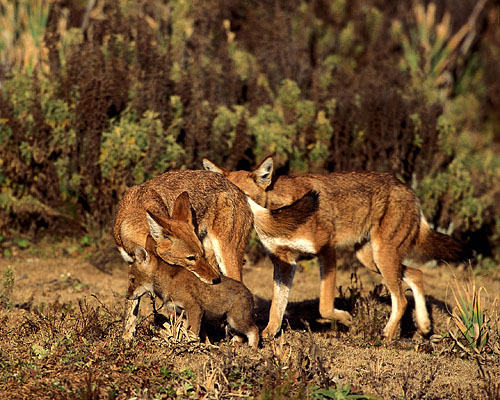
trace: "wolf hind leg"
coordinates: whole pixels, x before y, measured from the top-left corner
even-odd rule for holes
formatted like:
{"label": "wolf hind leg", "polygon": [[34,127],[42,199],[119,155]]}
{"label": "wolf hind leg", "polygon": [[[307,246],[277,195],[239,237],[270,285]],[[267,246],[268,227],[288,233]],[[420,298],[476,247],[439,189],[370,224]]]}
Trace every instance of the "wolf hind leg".
{"label": "wolf hind leg", "polygon": [[415,307],[417,327],[421,334],[426,335],[431,331],[431,324],[426,305],[423,282],[423,274],[420,270],[403,265],[403,279],[411,289],[413,293],[415,302]]}
{"label": "wolf hind leg", "polygon": [[[431,329],[431,324],[426,306],[423,282],[423,274],[420,270],[403,265],[403,281],[411,288],[415,301],[415,309],[417,326],[420,332],[424,335],[428,334]],[[375,272],[380,273],[378,268],[373,259],[373,253],[371,243],[369,242],[360,247],[356,252],[356,255],[359,261],[367,268]]]}
{"label": "wolf hind leg", "polygon": [[383,331],[383,336],[389,341],[393,339],[397,328],[406,309],[407,305],[407,300],[404,294],[402,286],[402,272],[403,266],[400,257],[396,248],[390,244],[386,243],[379,244],[376,242],[372,242],[373,258],[375,264],[382,275],[385,283],[391,295],[391,315]]}
{"label": "wolf hind leg", "polygon": [[320,277],[321,281],[320,286],[320,300],[319,309],[321,317],[327,319],[336,320],[345,325],[350,326],[352,322],[352,317],[348,312],[334,308],[336,285],[336,252],[334,246],[327,246],[319,252],[318,256],[320,268]]}

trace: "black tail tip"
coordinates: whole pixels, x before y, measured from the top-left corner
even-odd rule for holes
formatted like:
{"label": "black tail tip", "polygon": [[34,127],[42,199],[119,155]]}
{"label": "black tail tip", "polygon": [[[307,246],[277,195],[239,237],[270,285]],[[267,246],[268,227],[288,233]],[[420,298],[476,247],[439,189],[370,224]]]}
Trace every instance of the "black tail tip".
{"label": "black tail tip", "polygon": [[457,247],[453,255],[446,260],[441,261],[449,261],[459,263],[466,263],[473,262],[476,258],[476,252],[472,248],[460,241],[454,239]]}
{"label": "black tail tip", "polygon": [[462,253],[461,262],[471,262],[475,260],[477,256],[476,252],[469,246],[464,244],[463,243],[462,249]]}

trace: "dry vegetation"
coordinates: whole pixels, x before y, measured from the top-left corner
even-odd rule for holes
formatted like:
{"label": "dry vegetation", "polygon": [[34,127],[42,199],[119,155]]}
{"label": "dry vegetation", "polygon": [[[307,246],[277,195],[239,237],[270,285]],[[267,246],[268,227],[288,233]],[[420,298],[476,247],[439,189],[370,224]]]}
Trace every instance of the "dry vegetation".
{"label": "dry vegetation", "polygon": [[[342,294],[339,306],[353,311],[355,323],[349,330],[318,318],[319,271],[312,261],[301,264],[293,287],[282,334],[274,340],[264,342],[257,352],[246,345],[232,344],[220,323],[207,325],[212,344],[199,343],[185,336],[175,317],[167,329],[160,329],[157,324],[166,321],[160,316],[154,317],[150,299],[144,298],[141,309],[142,320],[135,339],[128,345],[121,340],[122,316],[127,270],[112,247],[106,249],[106,264],[99,269],[87,261],[89,255],[105,250],[66,242],[58,245],[50,244],[18,252],[12,259],[0,259],[3,304],[0,311],[2,344],[0,351],[0,396],[4,398],[155,399],[179,398],[338,399],[343,398],[424,399],[499,399],[500,367],[498,348],[487,348],[478,355],[468,354],[455,344],[450,335],[450,313],[455,304],[450,287],[456,275],[458,282],[466,282],[470,271],[449,266],[424,267],[428,294],[427,298],[433,321],[434,335],[425,339],[416,334],[410,306],[401,328],[401,338],[390,343],[381,342],[381,330],[389,313],[389,297],[378,276],[362,269],[355,271],[342,267],[339,278]],[[256,298],[256,317],[261,330],[265,326],[272,290],[272,267],[267,260],[245,268],[244,281]],[[484,304],[491,307],[494,294],[500,291],[500,281],[478,280],[490,295]],[[9,272],[13,274],[14,284],[9,283]],[[497,328],[492,323],[490,334]]]}

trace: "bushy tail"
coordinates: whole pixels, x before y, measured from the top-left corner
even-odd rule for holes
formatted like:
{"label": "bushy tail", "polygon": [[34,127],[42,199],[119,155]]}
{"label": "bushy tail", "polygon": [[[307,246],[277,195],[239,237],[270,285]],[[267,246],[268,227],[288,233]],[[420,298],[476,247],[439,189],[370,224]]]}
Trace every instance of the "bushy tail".
{"label": "bushy tail", "polygon": [[254,215],[254,224],[258,234],[262,234],[268,237],[286,237],[292,235],[300,225],[304,224],[317,210],[319,206],[319,193],[315,191],[309,191],[302,197],[291,204],[277,209],[269,210],[257,204],[250,199],[248,199],[251,208]]}
{"label": "bushy tail", "polygon": [[438,260],[444,262],[457,262],[455,263],[465,262],[473,257],[471,250],[461,242],[445,234],[440,233],[431,229],[425,220],[422,220],[418,239],[414,249],[417,254],[420,261]]}

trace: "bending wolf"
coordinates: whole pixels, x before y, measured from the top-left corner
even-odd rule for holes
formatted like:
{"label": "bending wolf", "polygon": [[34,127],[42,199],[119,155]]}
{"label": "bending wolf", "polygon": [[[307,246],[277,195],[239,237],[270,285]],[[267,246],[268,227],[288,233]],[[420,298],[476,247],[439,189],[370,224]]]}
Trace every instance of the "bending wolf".
{"label": "bending wolf", "polygon": [[312,217],[295,232],[295,240],[272,238],[259,235],[269,252],[274,265],[274,289],[268,324],[262,336],[274,336],[280,329],[296,267],[296,260],[301,253],[318,255],[320,267],[320,313],[323,318],[337,320],[346,325],[350,325],[351,317],[349,313],[334,308],[336,271],[336,247],[354,245],[358,260],[369,269],[382,274],[391,295],[392,311],[383,333],[388,340],[392,339],[407,306],[407,301],[402,288],[402,281],[406,282],[412,290],[415,298],[417,327],[422,334],[430,332],[431,326],[425,302],[422,271],[403,265],[403,259],[417,257],[418,261],[434,259],[445,261],[462,261],[470,256],[460,243],[450,237],[431,230],[424,217],[416,193],[390,174],[373,172],[338,172],[326,174],[306,174],[294,176],[280,176],[273,180],[273,158],[268,156],[254,171],[228,171],[206,159],[202,159],[205,169],[220,173],[241,189],[261,207],[274,208],[289,204],[309,190],[319,191],[319,207]]}

